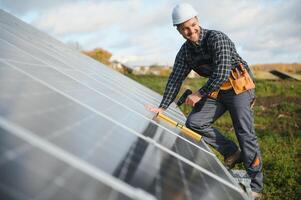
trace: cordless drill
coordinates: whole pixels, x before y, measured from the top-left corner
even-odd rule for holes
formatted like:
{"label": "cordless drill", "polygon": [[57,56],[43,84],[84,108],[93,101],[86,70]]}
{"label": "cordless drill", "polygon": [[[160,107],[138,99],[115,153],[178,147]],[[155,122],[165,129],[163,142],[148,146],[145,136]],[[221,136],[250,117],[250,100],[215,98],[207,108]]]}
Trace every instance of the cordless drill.
{"label": "cordless drill", "polygon": [[187,89],[181,96],[176,103],[177,107],[181,106],[185,101],[187,97],[191,94],[192,94],[192,91],[189,89]]}

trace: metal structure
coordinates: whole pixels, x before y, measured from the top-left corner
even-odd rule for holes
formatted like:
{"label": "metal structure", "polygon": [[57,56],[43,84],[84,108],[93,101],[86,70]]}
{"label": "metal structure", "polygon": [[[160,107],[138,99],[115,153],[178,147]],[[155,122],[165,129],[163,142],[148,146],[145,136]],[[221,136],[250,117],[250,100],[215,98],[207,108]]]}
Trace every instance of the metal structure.
{"label": "metal structure", "polygon": [[[153,120],[153,114],[145,110],[144,104],[158,104],[162,97],[153,91],[91,59],[69,48],[60,42],[43,33],[0,9],[0,160],[0,199],[61,199],[68,200],[87,199],[91,200],[98,199],[207,199],[247,199],[247,197],[229,173],[220,163],[216,157],[204,143],[195,141],[181,134],[179,130],[161,121]],[[184,124],[185,118],[174,103],[166,114]]]}

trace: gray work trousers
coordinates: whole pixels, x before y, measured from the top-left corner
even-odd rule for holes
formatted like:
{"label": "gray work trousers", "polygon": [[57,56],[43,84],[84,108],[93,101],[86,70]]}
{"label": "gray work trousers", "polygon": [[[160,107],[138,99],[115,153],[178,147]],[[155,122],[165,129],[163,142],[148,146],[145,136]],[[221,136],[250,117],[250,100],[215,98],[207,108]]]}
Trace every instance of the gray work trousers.
{"label": "gray work trousers", "polygon": [[[224,91],[220,91],[216,100],[209,98],[202,98],[195,106],[189,115],[186,122],[186,126],[196,132],[203,136],[204,141],[213,147],[225,157],[229,156],[236,152],[238,149],[237,145],[223,135],[216,129],[212,127],[212,124],[223,114],[227,111],[229,111],[242,154],[241,155],[244,165],[248,174],[251,178],[251,190],[257,192],[261,192],[263,187],[262,161],[259,147],[255,133],[253,119],[253,113],[250,106],[255,97],[254,90],[250,90],[237,95],[235,94],[233,90],[228,90]],[[260,164],[254,166],[255,161],[258,157],[260,161]]]}

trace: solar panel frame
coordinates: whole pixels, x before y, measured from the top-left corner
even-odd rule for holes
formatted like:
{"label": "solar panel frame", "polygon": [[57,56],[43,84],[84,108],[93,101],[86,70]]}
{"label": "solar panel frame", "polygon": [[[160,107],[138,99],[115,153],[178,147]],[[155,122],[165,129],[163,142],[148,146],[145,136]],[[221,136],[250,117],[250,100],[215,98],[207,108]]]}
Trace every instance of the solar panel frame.
{"label": "solar panel frame", "polygon": [[[154,146],[161,151],[176,158],[185,164],[206,174],[210,177],[238,192],[244,198],[246,198],[245,194],[239,189],[233,179],[225,169],[221,168],[229,179],[228,182],[222,179],[182,156],[176,154],[177,150],[173,151],[161,144],[153,138],[142,135],[138,130],[143,130],[143,125],[139,128],[133,126],[128,128],[117,115],[108,116],[101,112],[101,108],[94,107],[88,104],[89,101],[83,103],[79,97],[75,98],[74,94],[80,92],[89,92],[93,91],[94,95],[102,96],[129,112],[129,116],[134,116],[142,119],[149,124],[161,130],[161,134],[156,135],[165,135],[170,134],[175,141],[185,141],[202,151],[209,157],[215,160],[216,163],[220,164],[216,157],[203,142],[200,146],[191,140],[183,138],[177,130],[165,124],[151,120],[151,115],[143,109],[143,104],[146,103],[158,104],[161,97],[156,93],[137,84],[133,81],[104,67],[100,68],[100,65],[80,54],[67,48],[63,45],[50,37],[46,36],[33,28],[28,27],[25,23],[19,21],[0,10],[0,27],[2,31],[0,35],[0,50],[4,45],[6,50],[11,48],[18,52],[18,58],[11,59],[13,54],[4,55],[0,55],[1,69],[5,64],[7,68],[11,68],[19,72],[49,88],[57,94],[60,94],[79,105],[89,110],[94,114],[87,114],[87,118],[97,115],[106,118],[120,127],[125,129]],[[172,105],[167,114],[183,122],[185,119],[184,115]],[[113,86],[107,87],[107,91],[116,92],[116,97],[111,97],[106,93],[97,89],[102,81]],[[65,80],[54,86],[54,82],[51,82],[51,77],[42,76],[41,69],[48,75],[55,71],[54,78]],[[3,118],[3,108],[0,107],[2,126],[9,124],[8,118]],[[38,96],[51,95],[49,91],[42,95],[40,91],[33,94]],[[124,88],[129,88],[130,95],[124,95]],[[14,129],[18,126],[12,122],[10,129]],[[89,67],[83,67],[77,63],[85,64],[89,64]],[[65,108],[71,105],[72,103],[60,105]],[[21,29],[23,33],[14,31],[15,28]],[[122,101],[115,100],[118,96],[122,96]],[[66,63],[67,58],[70,60],[74,59],[74,62]],[[23,134],[29,130],[24,130],[19,133]],[[31,37],[29,33],[34,33],[35,37]],[[22,83],[30,84],[25,79]],[[88,78],[85,84],[83,77]],[[25,40],[31,38],[31,43]],[[79,86],[85,86],[80,91]],[[23,111],[17,114],[22,114],[26,117]],[[132,106],[125,100],[132,102]],[[72,81],[66,81],[69,77]],[[106,87],[103,83],[101,88]],[[33,133],[31,136],[38,136]],[[191,150],[188,144],[186,147]],[[9,21],[14,23],[9,25]],[[154,198],[151,194],[149,198]],[[75,93],[70,92],[74,89]],[[98,73],[103,75],[99,77]],[[66,87],[64,91],[62,87]],[[0,76],[0,82],[2,77]],[[97,88],[93,84],[98,86]]]}

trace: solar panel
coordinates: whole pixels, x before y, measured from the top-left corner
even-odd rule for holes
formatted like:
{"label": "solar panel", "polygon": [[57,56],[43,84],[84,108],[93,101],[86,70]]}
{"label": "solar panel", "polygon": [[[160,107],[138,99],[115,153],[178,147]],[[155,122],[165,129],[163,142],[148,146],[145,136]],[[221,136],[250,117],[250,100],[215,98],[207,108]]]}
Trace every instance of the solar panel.
{"label": "solar panel", "polygon": [[[181,134],[179,130],[161,121],[153,121],[153,114],[145,110],[144,104],[159,104],[161,96],[153,91],[91,59],[67,47],[63,44],[7,13],[1,9],[0,16],[0,141],[0,197],[6,199],[248,199],[245,194],[203,141],[198,142]],[[173,104],[166,114],[183,123],[186,117]]]}

